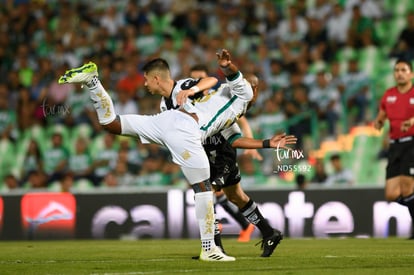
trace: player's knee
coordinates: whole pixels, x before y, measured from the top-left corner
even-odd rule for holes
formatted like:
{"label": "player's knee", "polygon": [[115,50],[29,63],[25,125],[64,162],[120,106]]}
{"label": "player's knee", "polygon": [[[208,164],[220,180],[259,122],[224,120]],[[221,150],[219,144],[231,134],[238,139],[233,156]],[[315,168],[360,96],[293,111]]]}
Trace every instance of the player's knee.
{"label": "player's knee", "polygon": [[205,192],[208,191],[212,191],[212,187],[210,182],[209,179],[207,179],[201,182],[197,183],[191,185],[195,193]]}
{"label": "player's knee", "polygon": [[391,202],[396,201],[400,196],[400,194],[399,193],[391,192],[387,192],[386,191],[385,196],[386,201]]}

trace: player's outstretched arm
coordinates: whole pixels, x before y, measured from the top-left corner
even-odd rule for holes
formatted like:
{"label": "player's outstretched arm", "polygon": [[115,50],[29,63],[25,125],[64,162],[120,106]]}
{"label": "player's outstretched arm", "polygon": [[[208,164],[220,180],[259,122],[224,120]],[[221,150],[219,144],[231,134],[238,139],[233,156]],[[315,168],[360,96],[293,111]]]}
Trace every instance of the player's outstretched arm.
{"label": "player's outstretched arm", "polygon": [[297,140],[297,138],[293,135],[288,135],[284,134],[278,134],[274,136],[270,139],[261,140],[250,138],[245,137],[241,137],[233,141],[232,146],[232,147],[236,148],[249,149],[272,148],[277,148],[292,149],[287,146],[296,144]]}
{"label": "player's outstretched arm", "polygon": [[177,103],[178,105],[182,106],[186,101],[189,96],[194,96],[196,93],[211,89],[213,87],[218,83],[218,79],[214,77],[205,77],[200,80],[196,85],[187,90],[183,90],[178,93],[176,97]]}
{"label": "player's outstretched arm", "polygon": [[[249,138],[254,138],[253,132],[248,121],[245,116],[243,116],[239,118],[237,122],[241,129],[243,133],[243,136]],[[257,149],[245,149],[243,153],[245,155],[247,155],[251,157],[260,161],[264,159],[263,158],[261,154],[259,153]]]}

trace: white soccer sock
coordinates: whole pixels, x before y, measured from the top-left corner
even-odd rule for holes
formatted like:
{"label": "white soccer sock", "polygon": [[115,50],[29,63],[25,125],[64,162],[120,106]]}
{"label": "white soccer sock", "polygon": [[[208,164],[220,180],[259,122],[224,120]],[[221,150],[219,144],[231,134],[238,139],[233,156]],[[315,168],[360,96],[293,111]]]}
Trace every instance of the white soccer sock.
{"label": "white soccer sock", "polygon": [[90,83],[86,83],[90,93],[90,98],[92,99],[99,121],[100,125],[105,125],[115,120],[116,116],[112,100],[109,95],[106,91],[97,77],[94,77]]}
{"label": "white soccer sock", "polygon": [[202,249],[207,252],[211,250],[211,249],[215,247],[214,238],[215,221],[215,217],[213,203],[213,193],[214,192],[210,191],[205,192],[195,193],[195,205],[196,217],[198,221],[199,225],[201,242],[202,242]]}

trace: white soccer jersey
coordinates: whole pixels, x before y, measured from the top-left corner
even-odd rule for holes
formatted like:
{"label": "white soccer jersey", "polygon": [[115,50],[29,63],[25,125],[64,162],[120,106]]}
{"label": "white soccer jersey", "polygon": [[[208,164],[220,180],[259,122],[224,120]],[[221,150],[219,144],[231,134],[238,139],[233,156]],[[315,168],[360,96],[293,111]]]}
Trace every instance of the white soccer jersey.
{"label": "white soccer jersey", "polygon": [[[188,79],[183,79],[175,82],[173,89],[169,98],[162,97],[161,100],[160,104],[160,108],[161,112],[168,110],[174,109],[178,109],[179,107],[176,100],[177,94],[182,90],[187,90],[196,85],[199,81],[199,79],[198,79],[186,78]],[[187,104],[191,105],[192,99],[189,99]],[[199,95],[202,96],[202,94]]]}
{"label": "white soccer jersey", "polygon": [[[216,91],[211,91],[207,96],[191,99],[183,107],[186,111],[197,114],[202,138],[202,142],[208,137],[213,135],[229,127],[241,116],[246,112],[248,104],[253,96],[253,91],[250,84],[244,79],[242,74],[241,73],[233,80],[222,84]],[[179,80],[173,90],[169,99],[163,98],[160,105],[161,111],[178,108],[176,101],[176,96],[181,90],[188,89],[197,84],[199,80],[190,79]]]}

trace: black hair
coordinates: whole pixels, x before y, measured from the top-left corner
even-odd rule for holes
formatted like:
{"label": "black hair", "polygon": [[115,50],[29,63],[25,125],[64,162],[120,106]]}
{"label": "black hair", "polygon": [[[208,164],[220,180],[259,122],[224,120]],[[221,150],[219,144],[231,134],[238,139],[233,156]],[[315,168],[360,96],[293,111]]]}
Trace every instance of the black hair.
{"label": "black hair", "polygon": [[203,64],[197,64],[193,66],[190,69],[190,71],[203,71],[207,73],[208,75],[208,69],[207,65]]}
{"label": "black hair", "polygon": [[147,73],[154,70],[170,70],[168,62],[164,59],[160,58],[156,58],[148,62],[144,65],[142,70],[146,73]]}
{"label": "black hair", "polygon": [[413,69],[411,61],[407,59],[402,58],[398,59],[395,63],[395,65],[396,65],[400,63],[408,64],[406,65],[409,67],[410,71],[413,71]]}

